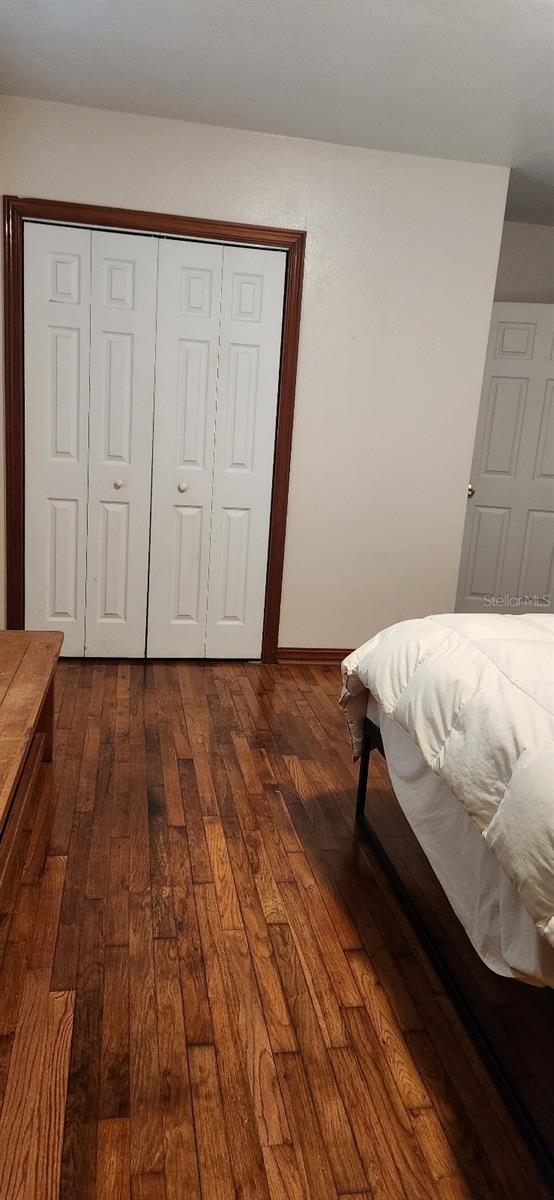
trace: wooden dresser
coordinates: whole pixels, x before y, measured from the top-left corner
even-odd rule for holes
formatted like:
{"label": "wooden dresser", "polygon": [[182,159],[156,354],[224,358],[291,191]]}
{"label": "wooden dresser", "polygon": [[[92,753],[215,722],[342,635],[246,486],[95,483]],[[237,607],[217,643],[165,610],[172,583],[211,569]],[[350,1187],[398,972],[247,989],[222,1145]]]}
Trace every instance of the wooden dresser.
{"label": "wooden dresser", "polygon": [[61,633],[46,632],[0,631],[0,889],[9,859],[34,791],[43,761],[50,762],[53,754],[54,676],[63,638]]}

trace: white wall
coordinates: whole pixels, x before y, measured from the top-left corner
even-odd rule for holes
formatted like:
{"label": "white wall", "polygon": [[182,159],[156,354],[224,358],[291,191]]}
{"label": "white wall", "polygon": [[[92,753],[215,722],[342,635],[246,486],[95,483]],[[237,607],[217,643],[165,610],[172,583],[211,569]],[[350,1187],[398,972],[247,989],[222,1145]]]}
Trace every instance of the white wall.
{"label": "white wall", "polygon": [[373,151],[50,103],[4,98],[0,111],[0,191],[306,229],[308,236],[280,639],[281,646],[349,647],[388,623],[413,615],[453,609],[468,481],[509,172],[504,168]]}
{"label": "white wall", "polygon": [[554,303],[554,226],[506,222],[503,228],[494,300],[505,301]]}

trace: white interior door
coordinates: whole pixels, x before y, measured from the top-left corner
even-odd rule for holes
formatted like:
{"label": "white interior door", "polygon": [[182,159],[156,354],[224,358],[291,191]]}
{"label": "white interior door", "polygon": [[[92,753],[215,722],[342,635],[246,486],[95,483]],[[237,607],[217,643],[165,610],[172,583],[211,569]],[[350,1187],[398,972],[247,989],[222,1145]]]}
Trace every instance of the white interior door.
{"label": "white interior door", "polygon": [[27,629],[54,629],[64,631],[63,654],[78,656],[84,653],[85,563],[86,546],[90,311],[90,230],[26,223],[24,231],[24,354],[25,376],[25,624]]}
{"label": "white interior door", "polygon": [[286,256],[285,252],[224,246],[223,254],[223,283],[221,313],[221,342],[216,430],[206,640],[206,657],[257,658],[261,655],[278,389]]}
{"label": "white interior door", "polygon": [[459,611],[491,611],[491,597],[500,598],[495,611],[553,611],[554,503],[554,305],[499,303],[494,305],[471,477],[475,493],[469,500],[462,551],[457,607]]}
{"label": "white interior door", "polygon": [[108,232],[92,232],[90,430],[85,652],[87,656],[143,657],[145,651],[149,544],[158,243],[156,238]]}
{"label": "white interior door", "polygon": [[221,291],[222,249],[220,245],[160,239],[157,335],[153,482],[147,654],[152,657],[202,657],[205,653],[207,597]]}

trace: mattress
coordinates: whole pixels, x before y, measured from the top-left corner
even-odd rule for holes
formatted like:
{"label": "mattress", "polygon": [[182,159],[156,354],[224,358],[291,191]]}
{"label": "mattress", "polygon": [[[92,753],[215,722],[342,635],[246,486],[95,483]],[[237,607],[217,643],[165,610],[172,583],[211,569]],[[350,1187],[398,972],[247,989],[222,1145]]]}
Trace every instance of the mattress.
{"label": "mattress", "polygon": [[554,986],[554,949],[538,930],[514,887],[466,811],[445,783],[428,765],[414,740],[371,698],[368,705],[368,717],[380,726],[391,782],[400,806],[477,954],[490,969],[502,976],[515,978],[537,986]]}

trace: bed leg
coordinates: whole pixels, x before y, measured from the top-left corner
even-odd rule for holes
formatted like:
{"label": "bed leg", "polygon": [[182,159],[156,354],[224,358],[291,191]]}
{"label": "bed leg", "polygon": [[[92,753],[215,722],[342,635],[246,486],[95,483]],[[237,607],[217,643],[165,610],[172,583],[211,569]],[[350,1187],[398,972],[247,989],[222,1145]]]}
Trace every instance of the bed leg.
{"label": "bed leg", "polygon": [[359,776],[356,805],[355,819],[357,824],[362,824],[364,820],[369,764],[372,745],[372,740],[369,725],[365,722],[360,760]]}

